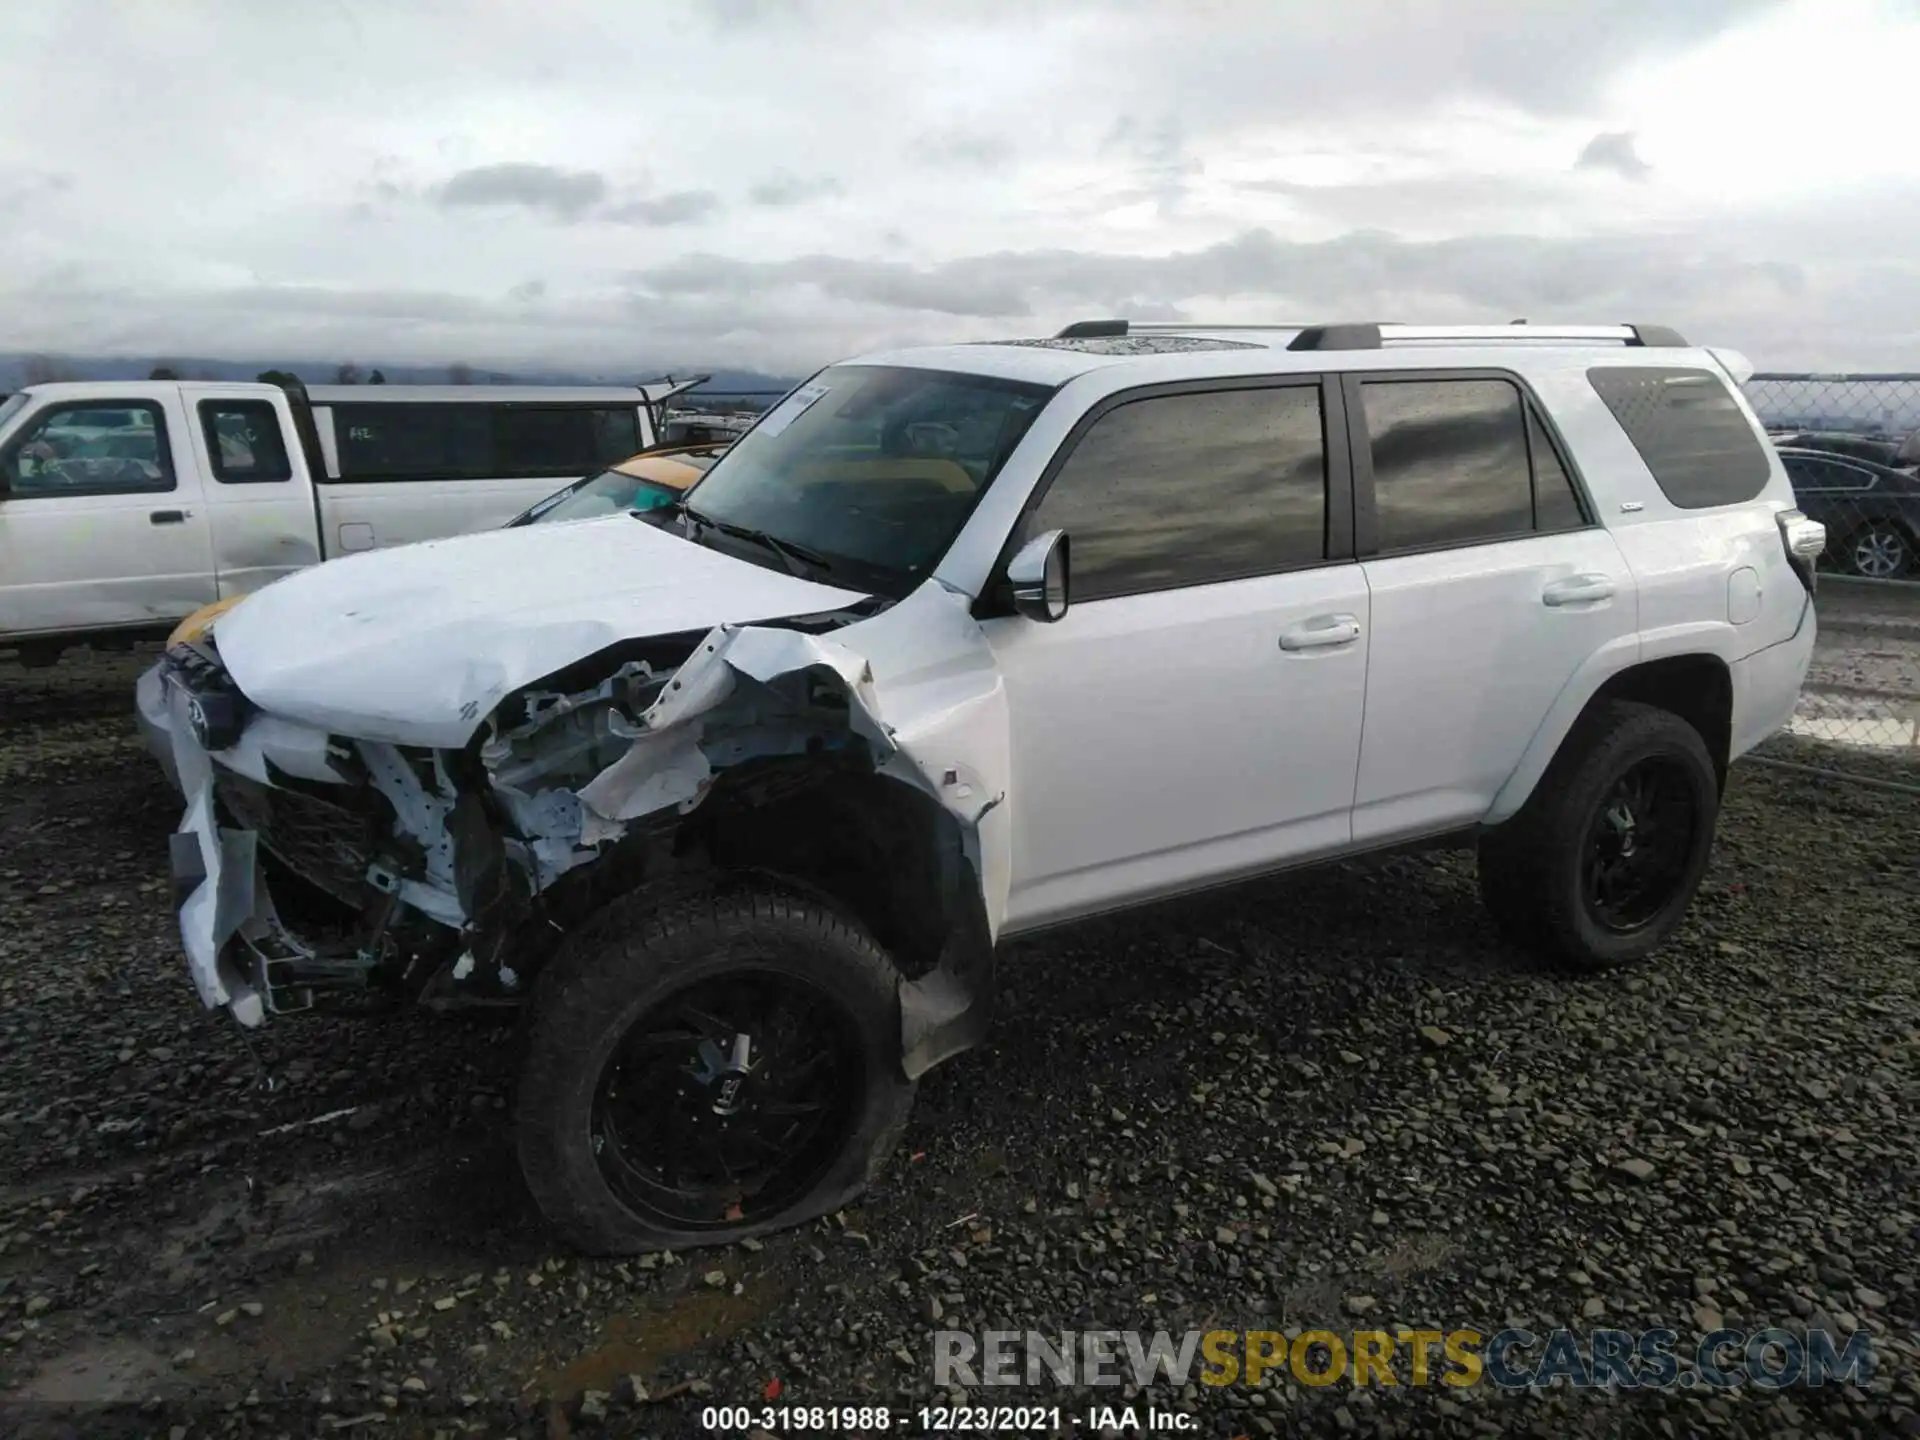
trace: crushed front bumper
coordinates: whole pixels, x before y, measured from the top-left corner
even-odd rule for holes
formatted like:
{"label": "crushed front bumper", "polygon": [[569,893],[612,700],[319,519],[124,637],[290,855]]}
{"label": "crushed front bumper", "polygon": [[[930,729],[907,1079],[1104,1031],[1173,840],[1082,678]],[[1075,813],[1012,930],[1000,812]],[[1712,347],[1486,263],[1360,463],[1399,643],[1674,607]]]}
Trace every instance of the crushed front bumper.
{"label": "crushed front bumper", "polygon": [[150,734],[166,740],[164,765],[186,796],[186,811],[169,844],[169,860],[183,949],[196,990],[208,1008],[226,1007],[242,1025],[258,1026],[268,1013],[308,1008],[315,975],[336,963],[320,956],[281,923],[261,865],[264,846],[258,831],[221,825],[216,798],[220,771],[256,784],[270,784],[269,767],[316,781],[344,779],[332,770],[326,734],[270,716],[255,716],[235,745],[219,753],[217,762],[198,740],[190,715],[193,698],[182,685],[162,679],[160,697],[142,696],[142,716],[154,705]]}
{"label": "crushed front bumper", "polygon": [[216,818],[212,761],[194,738],[188,718],[189,699],[181,689],[163,682],[166,724],[157,728],[168,742],[165,766],[188,798],[186,813],[170,840],[169,859],[183,947],[194,986],[207,1008],[226,1007],[242,1025],[257,1026],[265,1017],[264,988],[239,935],[264,905],[270,910],[258,863],[257,837],[253,832],[222,829]]}
{"label": "crushed front bumper", "polygon": [[135,717],[144,745],[160,766],[175,790],[181,790],[181,783],[173,752],[169,696],[170,687],[166,677],[167,663],[164,659],[157,662],[140,676],[135,686]]}

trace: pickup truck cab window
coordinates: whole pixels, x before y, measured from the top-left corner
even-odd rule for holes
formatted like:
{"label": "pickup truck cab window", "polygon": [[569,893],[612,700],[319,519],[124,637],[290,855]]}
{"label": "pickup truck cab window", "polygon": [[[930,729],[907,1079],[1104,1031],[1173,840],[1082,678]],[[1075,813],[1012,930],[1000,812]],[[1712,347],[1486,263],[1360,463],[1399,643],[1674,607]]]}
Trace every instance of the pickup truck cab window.
{"label": "pickup truck cab window", "polygon": [[292,468],[275,409],[268,401],[223,399],[203,401],[197,406],[215,480],[225,484],[286,482],[292,478]]}
{"label": "pickup truck cab window", "polygon": [[173,491],[175,482],[165,423],[159,406],[150,402],[103,400],[50,406],[10,443],[1,459],[12,499]]}

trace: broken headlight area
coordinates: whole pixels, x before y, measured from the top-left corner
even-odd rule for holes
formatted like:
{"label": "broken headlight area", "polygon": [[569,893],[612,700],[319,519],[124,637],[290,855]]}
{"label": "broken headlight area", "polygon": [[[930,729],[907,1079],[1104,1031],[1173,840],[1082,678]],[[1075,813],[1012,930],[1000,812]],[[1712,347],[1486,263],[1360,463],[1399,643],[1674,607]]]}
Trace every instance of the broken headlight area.
{"label": "broken headlight area", "polygon": [[436,1006],[518,1002],[562,936],[609,899],[706,860],[690,814],[716,797],[764,806],[831,773],[874,771],[886,738],[841,671],[825,664],[759,668],[764,680],[725,660],[731,638],[759,633],[720,631],[701,640],[608,660],[598,676],[585,664],[508,696],[458,751],[330,737],[328,781],[295,777],[264,764],[258,779],[214,760],[212,789],[221,828],[257,841],[260,893],[233,934],[249,982],[272,1012],[304,1008],[326,993],[372,989],[401,992]]}
{"label": "broken headlight area", "polygon": [[[440,968],[456,933],[429,912],[453,913],[419,890],[425,874],[424,847],[396,828],[393,810],[375,786],[350,763],[338,766],[352,777],[340,785],[315,784],[268,768],[269,780],[262,781],[215,763],[211,791],[223,843],[243,836],[251,845],[252,863],[228,885],[251,887],[223,959],[234,966],[273,1014],[306,1009],[322,994],[374,990],[423,990],[427,979]],[[427,902],[427,910],[402,905],[402,896],[410,892]]]}
{"label": "broken headlight area", "polygon": [[252,709],[226,672],[210,642],[188,640],[170,644],[163,658],[163,674],[168,684],[178,685],[186,694],[186,715],[190,731],[199,746],[210,751],[224,749],[236,743]]}

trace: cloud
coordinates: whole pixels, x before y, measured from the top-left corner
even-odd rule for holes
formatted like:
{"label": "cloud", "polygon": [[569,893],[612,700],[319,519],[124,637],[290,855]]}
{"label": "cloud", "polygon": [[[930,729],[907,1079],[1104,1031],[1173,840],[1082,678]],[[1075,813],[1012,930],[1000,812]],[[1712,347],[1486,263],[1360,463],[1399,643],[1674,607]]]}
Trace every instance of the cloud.
{"label": "cloud", "polygon": [[656,197],[633,199],[611,206],[600,212],[598,218],[617,224],[651,227],[670,227],[694,224],[708,219],[722,207],[720,197],[710,189],[680,190]]}
{"label": "cloud", "polygon": [[[545,7],[340,4],[261,8],[180,0],[120,8],[105,28],[81,6],[0,6],[0,87],[13,123],[0,134],[0,348],[187,354],[375,355],[525,372],[534,364],[807,366],[868,346],[1043,331],[1083,315],[1252,318],[1307,315],[1664,320],[1746,349],[1770,366],[1920,369],[1920,267],[1906,238],[1920,228],[1920,182],[1906,116],[1920,26],[1880,0],[1463,0],[1453,5],[1357,0],[1335,7],[1218,0],[1185,7],[1135,0],[931,0],[878,8],[861,0],[659,0],[659,23],[636,33],[614,0],[547,0]],[[74,94],[139,93],[140,145],[113,107],[74,105]],[[180,84],[213,46],[223,58],[219,85]],[[578,38],[633,32],[653,63],[636,72],[633,49]],[[1805,121],[1806,114],[1847,114],[1844,141]],[[78,177],[66,191],[20,188],[35,174]],[[1700,116],[1739,116],[1734,146]],[[1846,53],[1846,66],[1807,67],[1807,53]]]}
{"label": "cloud", "polygon": [[1297,242],[1256,228],[1214,245],[1162,255],[1129,255],[1070,250],[1003,251],[927,265],[816,254],[779,262],[753,262],[709,254],[692,255],[627,277],[639,291],[662,297],[718,297],[741,302],[802,288],[850,303],[935,315],[1020,320],[1077,309],[1121,314],[1130,301],[1177,307],[1207,297],[1279,302],[1264,318],[1389,313],[1396,301],[1448,312],[1435,318],[1463,318],[1471,311],[1637,304],[1645,307],[1681,304],[1713,286],[1757,285],[1777,295],[1800,275],[1794,267],[1755,262],[1701,248],[1697,237],[1588,238],[1557,241],[1515,235],[1413,243],[1382,233],[1356,233],[1326,242]]}
{"label": "cloud", "polygon": [[713,22],[722,30],[753,27],[788,20],[804,18],[807,9],[800,0],[703,0],[703,7],[708,11]]}
{"label": "cloud", "polygon": [[1575,169],[1601,169],[1611,171],[1627,179],[1637,181],[1645,179],[1651,168],[1637,153],[1634,133],[1621,131],[1596,134],[1584,147],[1575,162]]}
{"label": "cloud", "polygon": [[1219,242],[1157,254],[1037,249],[984,252],[921,265],[822,253],[769,262],[696,254],[540,299],[538,327],[528,325],[525,297],[498,292],[490,300],[448,290],[248,284],[155,296],[88,281],[72,270],[0,286],[0,304],[18,348],[132,353],[365,354],[426,363],[459,359],[501,370],[548,364],[571,370],[743,364],[792,374],[849,354],[895,345],[1050,333],[1069,320],[1110,315],[1185,321],[1291,321],[1378,316],[1450,321],[1639,319],[1672,324],[1696,340],[1736,346],[1773,368],[1900,368],[1911,363],[1913,341],[1875,324],[1887,309],[1920,314],[1920,265],[1900,255],[1847,264],[1797,264],[1767,257],[1769,217],[1755,212],[1731,231],[1742,243],[1698,232],[1618,237],[1484,236],[1422,243],[1365,231],[1324,242],[1301,242],[1255,228]]}
{"label": "cloud", "polygon": [[442,207],[518,207],[545,213],[565,221],[573,221],[605,199],[609,188],[605,177],[594,171],[571,171],[544,164],[507,162],[466,169],[455,174],[436,189],[435,198]]}
{"label": "cloud", "polygon": [[1168,113],[1149,123],[1132,114],[1121,114],[1100,144],[1101,154],[1121,156],[1130,162],[1139,192],[1153,200],[1163,214],[1173,211],[1187,197],[1193,181],[1204,171],[1204,165],[1187,147],[1180,118]]}
{"label": "cloud", "polygon": [[934,167],[990,167],[1002,164],[1013,157],[1014,147],[1010,139],[999,133],[956,126],[949,126],[927,131],[918,136],[909,147],[909,155],[917,163]]}
{"label": "cloud", "polygon": [[843,193],[843,186],[835,177],[827,176],[800,178],[784,172],[752,185],[747,194],[752,203],[762,206],[779,207],[799,205],[813,200],[838,196]]}
{"label": "cloud", "polygon": [[0,173],[0,215],[9,216],[48,201],[73,189],[75,181],[71,174],[35,171],[19,174]]}

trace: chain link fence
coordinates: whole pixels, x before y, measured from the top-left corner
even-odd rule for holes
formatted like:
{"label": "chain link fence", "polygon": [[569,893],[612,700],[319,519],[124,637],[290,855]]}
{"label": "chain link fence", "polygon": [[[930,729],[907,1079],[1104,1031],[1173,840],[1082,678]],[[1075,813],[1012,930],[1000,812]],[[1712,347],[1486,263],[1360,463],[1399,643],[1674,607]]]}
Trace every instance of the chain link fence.
{"label": "chain link fence", "polygon": [[1818,606],[1819,640],[1796,715],[1786,731],[1761,747],[1756,758],[1920,793],[1920,374],[1762,374],[1751,378],[1745,392],[1779,449],[1801,509],[1827,527],[1829,543],[1822,561]]}
{"label": "chain link fence", "polygon": [[1758,374],[1746,386],[1747,395],[1780,450],[1802,510],[1828,527],[1829,546],[1821,565],[1830,572],[1878,581],[1920,583],[1920,374],[1826,375]]}

